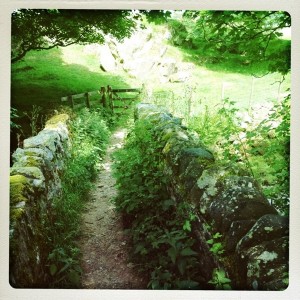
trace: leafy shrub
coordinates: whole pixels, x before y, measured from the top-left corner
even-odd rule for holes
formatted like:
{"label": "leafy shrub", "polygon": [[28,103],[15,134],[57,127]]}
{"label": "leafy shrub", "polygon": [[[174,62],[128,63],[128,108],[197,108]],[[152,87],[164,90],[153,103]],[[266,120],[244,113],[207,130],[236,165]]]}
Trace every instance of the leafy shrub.
{"label": "leafy shrub", "polygon": [[70,150],[70,156],[66,159],[64,171],[62,175],[62,195],[53,201],[51,213],[48,223],[45,225],[49,251],[48,261],[49,273],[51,280],[50,287],[78,287],[80,281],[79,250],[76,245],[75,241],[79,233],[79,225],[80,215],[84,206],[85,201],[87,194],[91,187],[97,173],[97,164],[104,153],[108,139],[109,133],[103,118],[99,112],[83,109],[76,114],[70,125],[72,146]]}
{"label": "leafy shrub", "polygon": [[163,162],[161,158],[161,147],[155,140],[155,131],[152,124],[144,120],[138,120],[128,138],[124,148],[118,151],[115,155],[114,176],[116,177],[119,193],[114,202],[118,210],[124,214],[124,220],[132,239],[133,245],[133,257],[141,267],[141,271],[149,273],[149,287],[153,289],[189,289],[200,288],[201,282],[199,275],[200,269],[197,258],[197,254],[193,249],[195,245],[195,239],[190,235],[191,227],[190,223],[193,219],[193,215],[189,212],[187,206],[184,202],[176,203],[169,195],[166,187],[168,182],[163,173]]}
{"label": "leafy shrub", "polygon": [[174,19],[170,19],[168,23],[168,27],[170,31],[171,35],[171,41],[173,45],[178,46],[182,46],[193,47],[193,44],[191,38],[190,38],[186,27],[185,24],[184,24],[178,20]]}
{"label": "leafy shrub", "polygon": [[254,116],[256,112],[255,110],[249,111],[245,120],[235,107],[235,103],[226,98],[221,107],[215,111],[212,111],[207,107],[202,115],[191,119],[189,125],[198,132],[202,140],[209,148],[214,150],[216,156],[220,162],[233,165],[252,175],[260,184],[265,195],[269,200],[278,210],[282,214],[287,215],[289,210],[289,152],[290,130],[290,95],[279,102],[273,105],[266,116],[261,120],[255,120]]}

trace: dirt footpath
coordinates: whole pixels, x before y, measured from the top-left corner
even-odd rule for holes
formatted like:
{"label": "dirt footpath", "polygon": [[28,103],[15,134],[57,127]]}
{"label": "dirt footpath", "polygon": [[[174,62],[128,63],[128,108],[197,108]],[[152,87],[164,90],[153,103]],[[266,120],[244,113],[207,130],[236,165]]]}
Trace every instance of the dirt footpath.
{"label": "dirt footpath", "polygon": [[116,196],[115,180],[112,176],[111,171],[112,160],[111,155],[114,151],[122,146],[126,133],[125,129],[121,129],[112,134],[107,153],[103,161],[103,170],[101,170],[97,179],[96,188],[90,194],[90,199],[82,216],[81,230],[82,234],[79,242],[79,246],[82,253],[81,266],[83,271],[81,284],[82,288],[91,289],[145,289],[147,284],[147,280],[137,273],[136,268],[129,260],[129,241],[128,236],[123,232],[121,217],[115,210],[113,205],[110,200]]}

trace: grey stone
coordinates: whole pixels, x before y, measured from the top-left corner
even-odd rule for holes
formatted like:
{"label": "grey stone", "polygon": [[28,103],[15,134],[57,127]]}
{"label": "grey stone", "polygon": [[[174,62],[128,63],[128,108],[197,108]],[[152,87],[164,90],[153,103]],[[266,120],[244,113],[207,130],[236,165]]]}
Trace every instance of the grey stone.
{"label": "grey stone", "polygon": [[[270,283],[276,281],[278,286],[279,284],[281,290],[288,285],[285,283],[286,275],[288,272],[288,237],[280,237],[282,238],[275,239],[271,241],[267,241],[243,251],[241,255],[245,263],[244,263],[246,270],[246,283],[249,289],[253,289],[253,282],[257,283],[256,290],[273,290],[277,288],[272,287]],[[238,268],[244,268],[240,263]]]}
{"label": "grey stone", "polygon": [[249,177],[235,177],[229,178],[219,193],[211,203],[209,209],[210,218],[216,221],[216,226],[220,231],[224,232],[228,231],[230,224],[234,221],[252,219],[257,219],[266,214],[277,214],[276,208],[272,207],[260,191],[255,188],[256,184],[255,180]]}
{"label": "grey stone", "polygon": [[62,147],[61,146],[59,134],[56,131],[47,129],[47,130],[40,131],[38,135],[24,140],[24,149],[29,148],[47,148],[54,153],[56,152],[57,148],[61,149]]}
{"label": "grey stone", "polygon": [[232,222],[232,223],[227,234],[226,233],[225,242],[225,248],[227,252],[227,253],[234,252],[236,248],[236,246],[241,239],[250,229],[254,224],[257,221],[253,219],[249,220],[241,220]]}
{"label": "grey stone", "polygon": [[109,72],[114,71],[116,68],[116,64],[115,59],[108,45],[106,44],[102,45],[101,45],[99,49],[99,63],[102,67],[104,71]]}
{"label": "grey stone", "polygon": [[[231,165],[221,166],[215,163],[213,154],[202,145],[197,135],[193,135],[190,131],[183,129],[181,125],[174,122],[174,117],[160,107],[150,104],[143,104],[136,109],[137,118],[147,119],[153,126],[153,138],[160,143],[162,150],[162,160],[161,165],[169,183],[167,187],[170,198],[177,203],[184,201],[189,203],[189,208],[196,213],[200,224],[193,223],[193,231],[199,244],[200,264],[203,268],[207,268],[204,277],[211,276],[214,268],[221,267],[223,261],[215,260],[207,245],[207,240],[212,238],[204,229],[203,224],[208,224],[213,227],[213,232],[221,232],[225,249],[226,265],[233,276],[232,281],[235,286],[240,289],[261,290],[283,290],[287,285],[288,259],[288,219],[278,215],[277,211],[265,198],[258,183],[243,170]],[[205,247],[209,249],[204,254],[200,253]],[[206,261],[213,261],[212,265]]]}
{"label": "grey stone", "polygon": [[24,156],[36,156],[40,157],[44,159],[46,163],[50,163],[53,160],[54,156],[52,152],[47,148],[42,149],[40,148],[28,148],[24,149],[20,148],[17,148],[15,152],[13,153],[12,158],[13,156],[13,161],[15,162],[20,159]]}
{"label": "grey stone", "polygon": [[244,249],[246,249],[259,243],[282,237],[283,236],[288,236],[289,232],[289,221],[287,217],[284,217],[277,214],[266,214],[260,218],[248,232],[239,242],[236,249],[240,252]]}
{"label": "grey stone", "polygon": [[169,81],[173,83],[180,82],[184,82],[188,81],[190,77],[190,73],[186,71],[181,71],[179,72],[178,72],[174,74],[170,75],[169,80]]}
{"label": "grey stone", "polygon": [[36,190],[44,190],[45,188],[45,179],[44,175],[41,170],[37,167],[19,167],[13,166],[10,171],[10,175],[17,175],[19,174],[24,176],[29,179],[29,181]]}

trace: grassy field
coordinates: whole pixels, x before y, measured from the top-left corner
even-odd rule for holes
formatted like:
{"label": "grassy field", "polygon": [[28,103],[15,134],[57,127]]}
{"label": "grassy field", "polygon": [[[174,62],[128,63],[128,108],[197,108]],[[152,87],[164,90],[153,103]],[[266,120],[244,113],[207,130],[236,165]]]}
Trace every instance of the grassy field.
{"label": "grassy field", "polygon": [[33,51],[28,53],[23,61],[17,63],[12,65],[12,91],[11,106],[23,110],[29,109],[33,105],[37,105],[46,108],[56,107],[60,102],[60,98],[64,96],[90,91],[99,90],[101,86],[110,85],[114,87],[129,87],[130,83],[125,76],[103,72],[99,67],[98,59],[95,55],[84,53],[83,46],[76,45],[64,48],[60,48],[39,52]]}
{"label": "grassy field", "polygon": [[[19,146],[20,141],[34,134],[43,128],[44,123],[47,118],[52,115],[54,109],[59,109],[63,103],[61,101],[61,97],[70,95],[99,90],[101,86],[109,86],[120,88],[130,87],[134,84],[126,74],[115,74],[103,72],[100,68],[98,59],[95,55],[84,52],[84,46],[76,45],[63,48],[52,49],[45,51],[30,51],[23,60],[12,65],[11,86],[11,107],[17,109],[17,116],[12,121],[20,127],[11,129],[11,153]],[[100,105],[100,95],[97,94],[91,97],[91,107],[97,107]],[[85,103],[84,98],[75,100],[75,104]]]}
{"label": "grassy field", "polygon": [[[226,98],[236,102],[237,107],[243,109],[247,109],[251,106],[268,102],[275,101],[283,96],[290,87],[290,74],[287,75],[281,85],[282,75],[278,73],[271,73],[259,78],[251,75],[254,70],[246,66],[242,66],[236,65],[235,68],[232,64],[214,64],[210,63],[201,65],[200,61],[196,61],[195,53],[192,55],[190,51],[186,51],[169,45],[165,56],[173,58],[179,61],[193,63],[194,67],[190,72],[190,77],[185,83],[161,83],[157,80],[154,80],[149,84],[153,90],[154,97],[154,101],[159,104],[164,105],[172,109],[174,113],[182,117],[187,108],[189,100],[191,104],[190,110],[192,115],[198,115],[204,108],[206,104],[212,109]],[[260,75],[264,70],[259,70]]]}
{"label": "grassy field", "polygon": [[[222,102],[222,99],[227,98],[237,103],[237,107],[246,109],[255,104],[275,101],[284,94],[290,86],[290,75],[287,75],[279,90],[279,82],[282,78],[281,74],[274,73],[258,78],[254,77],[250,74],[255,71],[249,67],[238,64],[238,58],[232,58],[216,63],[204,61],[196,50],[184,49],[168,45],[168,49],[164,57],[173,58],[180,64],[185,63],[191,63],[194,67],[189,71],[190,75],[186,82],[174,83],[169,82],[161,83],[157,75],[158,69],[149,74],[147,81],[143,82],[138,78],[134,79],[124,72],[119,71],[114,73],[103,72],[100,68],[98,59],[96,55],[84,51],[84,46],[75,45],[64,48],[60,48],[44,51],[33,51],[28,53],[24,60],[12,65],[11,90],[11,106],[18,109],[21,115],[26,111],[32,111],[32,105],[41,106],[44,112],[56,109],[61,104],[60,99],[64,96],[98,90],[103,86],[109,85],[120,88],[131,87],[141,87],[144,82],[151,91],[152,96],[141,100],[167,106],[173,114],[183,118],[187,116],[197,116],[204,111],[206,105],[213,109]],[[29,118],[24,117],[17,120],[25,128]],[[100,96],[96,95],[91,98],[94,104],[98,105]],[[151,56],[156,57],[158,53],[150,52],[145,59]],[[161,47],[155,46],[160,50],[164,43],[168,43],[162,39],[158,39],[163,41]],[[164,29],[155,29],[156,35]],[[263,70],[256,70],[259,74],[263,73]]]}

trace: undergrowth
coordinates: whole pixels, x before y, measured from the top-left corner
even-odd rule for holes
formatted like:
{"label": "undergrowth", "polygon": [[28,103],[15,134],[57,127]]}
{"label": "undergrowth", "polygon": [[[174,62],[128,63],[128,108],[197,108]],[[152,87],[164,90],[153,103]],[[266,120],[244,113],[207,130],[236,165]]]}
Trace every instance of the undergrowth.
{"label": "undergrowth", "polygon": [[50,287],[79,287],[81,271],[79,264],[79,257],[80,253],[75,241],[79,233],[80,216],[82,212],[88,192],[92,186],[97,173],[97,166],[105,151],[109,135],[109,131],[101,113],[97,110],[91,111],[87,109],[81,109],[72,119],[70,124],[71,144],[69,155],[65,162],[63,175],[61,173],[62,195],[54,200],[49,220],[45,227],[49,252],[48,259],[48,263],[50,283]]}
{"label": "undergrowth", "polygon": [[275,103],[268,108],[261,106],[243,113],[236,107],[235,102],[226,98],[215,111],[206,107],[203,113],[196,117],[190,118],[189,126],[198,132],[202,141],[210,148],[214,150],[214,154],[219,161],[223,163],[239,166],[246,171],[259,182],[263,192],[268,199],[282,215],[288,215],[289,211],[289,156],[290,134],[290,94],[282,100]]}
{"label": "undergrowth", "polygon": [[149,274],[149,280],[148,287],[154,289],[198,289],[203,288],[203,282],[199,274],[200,268],[195,250],[195,240],[190,233],[191,229],[189,220],[193,219],[185,203],[176,203],[169,195],[166,187],[168,183],[163,173],[163,163],[161,159],[161,146],[155,141],[153,127],[150,123],[144,120],[139,120],[131,131],[124,147],[115,154],[114,175],[116,177],[119,194],[114,200],[115,207],[124,215],[124,224],[132,238],[133,246],[132,258],[139,267],[141,272]]}

